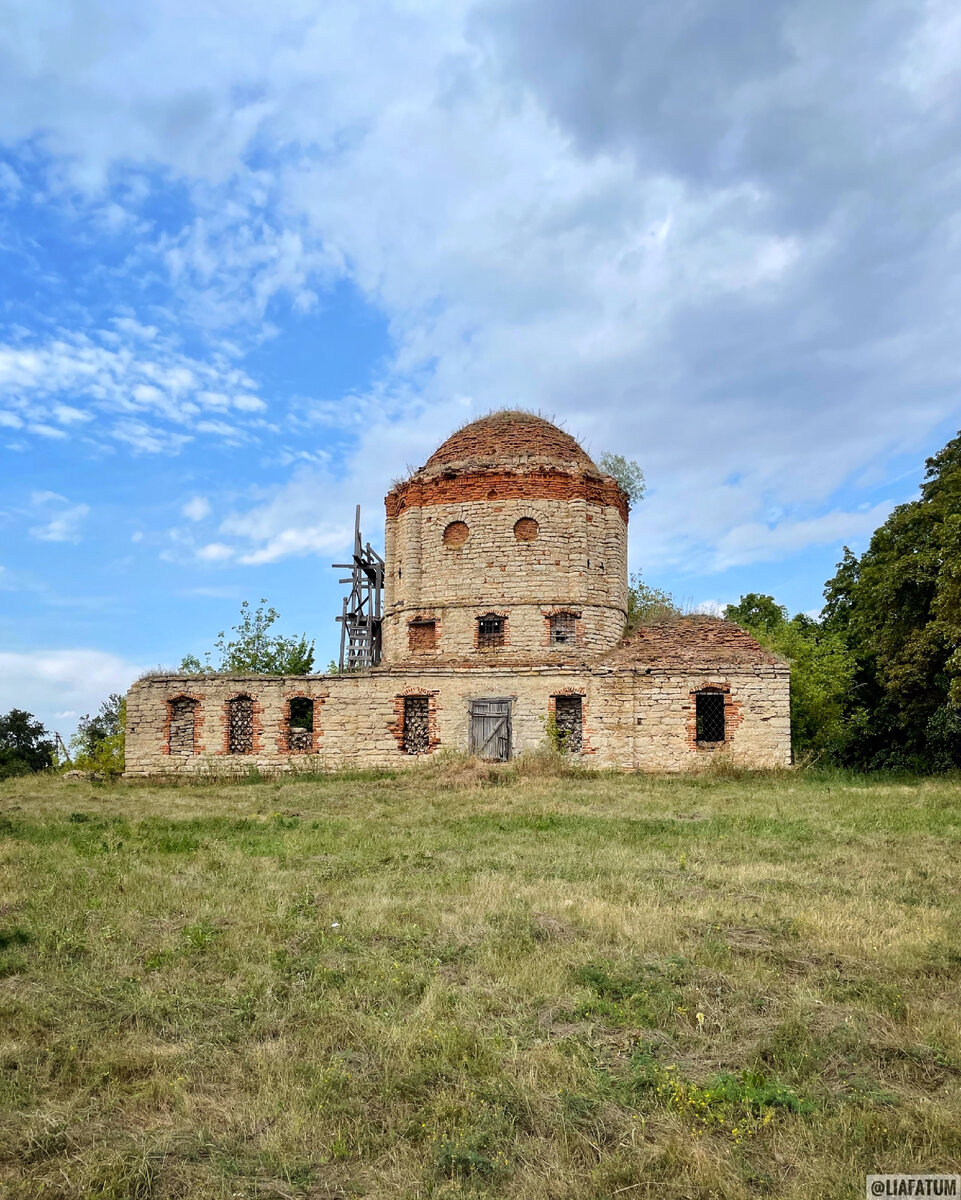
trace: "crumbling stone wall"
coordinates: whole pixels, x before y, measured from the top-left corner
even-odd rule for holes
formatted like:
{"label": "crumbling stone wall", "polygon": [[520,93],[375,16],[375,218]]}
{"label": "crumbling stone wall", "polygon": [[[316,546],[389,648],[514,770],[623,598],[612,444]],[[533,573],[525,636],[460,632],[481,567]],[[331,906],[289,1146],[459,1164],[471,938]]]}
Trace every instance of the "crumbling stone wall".
{"label": "crumbling stone wall", "polygon": [[[428,695],[429,753],[444,746],[463,751],[468,745],[469,704],[472,699],[510,697],[513,755],[544,743],[544,721],[558,695],[577,693],[583,697],[583,760],[590,765],[650,771],[680,771],[700,768],[719,753],[748,768],[787,766],[790,760],[789,671],[783,664],[740,665],[706,671],[598,666],[592,670],[513,665],[483,670],[425,665],[421,668],[378,668],[366,674],[290,679],[263,677],[205,677],[197,721],[218,723],[230,699],[244,693],[254,698],[255,748],[253,754],[230,754],[226,745],[183,756],[166,754],[169,701],[190,691],[196,680],[161,676],[136,683],[128,696],[127,771],[132,776],[170,773],[246,772],[252,764],[265,769],[286,769],[293,756],[287,738],[287,701],[291,693],[315,697],[314,753],[300,753],[295,761],[323,767],[402,765],[419,756],[403,751],[403,701],[406,694]],[[738,720],[730,723],[728,741],[719,747],[695,748],[690,744],[691,694],[709,683],[726,689],[732,704],[738,705]]]}

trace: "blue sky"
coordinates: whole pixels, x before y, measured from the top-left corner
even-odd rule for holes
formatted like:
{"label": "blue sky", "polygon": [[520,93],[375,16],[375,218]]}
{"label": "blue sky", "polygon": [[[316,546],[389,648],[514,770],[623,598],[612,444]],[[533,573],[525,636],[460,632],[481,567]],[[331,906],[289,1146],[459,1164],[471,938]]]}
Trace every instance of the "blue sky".
{"label": "blue sky", "polygon": [[650,490],[632,517],[631,567],[693,606],[725,604],[749,589],[770,592],[794,610],[814,611],[844,544],[860,549],[893,505],[914,496],[925,462],[961,425],[958,382],[960,17],[955,4],[810,0],[639,5],[630,0],[372,0],[367,4],[84,0],[0,0],[0,710],[24,706],[67,735],[77,718],[142,670],[205,650],[246,599],[265,597],[282,612],[284,630],[316,636],[320,664],[335,652],[339,585],[328,565],[347,551],[354,503],[363,504],[367,536],[381,541],[385,490],[461,422],[496,407],[523,406],[554,416],[595,454],[611,449],[640,461]]}

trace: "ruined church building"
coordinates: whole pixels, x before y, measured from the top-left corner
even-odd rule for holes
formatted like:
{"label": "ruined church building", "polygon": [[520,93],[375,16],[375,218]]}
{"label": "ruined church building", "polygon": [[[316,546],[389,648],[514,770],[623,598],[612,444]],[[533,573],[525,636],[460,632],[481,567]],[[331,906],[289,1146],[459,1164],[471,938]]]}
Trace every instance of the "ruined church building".
{"label": "ruined church building", "polygon": [[556,729],[563,748],[586,765],[645,771],[694,770],[720,754],[745,767],[776,767],[790,764],[789,667],[731,622],[702,615],[652,622],[626,636],[628,500],[615,479],[602,473],[574,438],[542,418],[516,411],[482,417],[451,435],[417,472],[387,493],[385,558],[356,546],[353,599],[344,612],[345,659],[362,667],[327,676],[157,675],[136,682],[128,694],[127,773],[135,776],[358,766],[396,766],[448,748],[503,760],[543,744],[548,730]]}

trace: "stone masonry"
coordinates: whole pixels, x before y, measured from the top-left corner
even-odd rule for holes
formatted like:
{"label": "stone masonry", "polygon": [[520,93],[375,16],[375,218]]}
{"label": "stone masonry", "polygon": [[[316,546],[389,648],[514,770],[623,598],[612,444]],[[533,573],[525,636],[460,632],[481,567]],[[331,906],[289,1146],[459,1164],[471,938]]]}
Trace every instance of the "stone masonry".
{"label": "stone masonry", "polygon": [[[627,600],[627,500],[614,479],[602,474],[574,439],[540,417],[506,411],[474,422],[450,437],[411,478],[393,488],[386,499],[384,661],[368,671],[332,676],[153,676],[135,683],[128,696],[127,773],[132,776],[246,773],[252,766],[271,771],[405,765],[445,748],[464,752],[471,743],[472,710],[507,713],[510,733],[491,743],[512,756],[543,744],[548,721],[555,721],[566,750],[587,765],[638,771],[682,771],[700,768],[720,755],[745,767],[781,767],[790,764],[789,668],[736,625],[702,616],[653,623],[623,637]],[[698,704],[723,731],[715,741],[698,739]]]}

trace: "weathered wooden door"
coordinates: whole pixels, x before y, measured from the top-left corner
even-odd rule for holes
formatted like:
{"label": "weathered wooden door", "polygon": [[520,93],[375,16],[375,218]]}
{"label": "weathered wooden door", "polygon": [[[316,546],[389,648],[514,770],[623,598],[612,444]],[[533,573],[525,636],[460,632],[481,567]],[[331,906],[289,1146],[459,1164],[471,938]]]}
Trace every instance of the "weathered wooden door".
{"label": "weathered wooden door", "polygon": [[507,699],[487,699],[470,701],[469,751],[491,761],[507,761],[511,754],[511,702]]}

